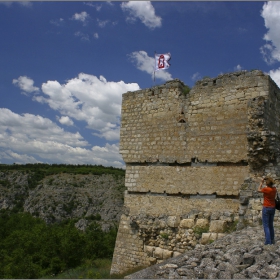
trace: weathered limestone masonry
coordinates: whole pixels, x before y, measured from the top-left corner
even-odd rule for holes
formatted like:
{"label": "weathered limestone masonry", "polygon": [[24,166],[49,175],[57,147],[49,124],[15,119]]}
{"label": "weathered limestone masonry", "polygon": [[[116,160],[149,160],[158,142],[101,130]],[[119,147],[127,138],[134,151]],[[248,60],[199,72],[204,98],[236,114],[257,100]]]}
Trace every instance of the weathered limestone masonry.
{"label": "weathered limestone masonry", "polygon": [[120,151],[126,164],[126,191],[124,204],[125,210],[121,218],[111,270],[111,274],[119,274],[140,266],[148,266],[180,254],[195,247],[198,242],[205,244],[224,235],[228,227],[240,220],[239,227],[245,222],[258,222],[261,216],[261,196],[255,192],[259,182],[254,181],[256,177],[269,173],[276,179],[280,174],[279,148],[280,90],[269,76],[257,70],[249,72],[245,71],[221,75],[213,79],[207,78],[199,81],[188,93],[184,84],[177,79],[156,87],[123,94]]}

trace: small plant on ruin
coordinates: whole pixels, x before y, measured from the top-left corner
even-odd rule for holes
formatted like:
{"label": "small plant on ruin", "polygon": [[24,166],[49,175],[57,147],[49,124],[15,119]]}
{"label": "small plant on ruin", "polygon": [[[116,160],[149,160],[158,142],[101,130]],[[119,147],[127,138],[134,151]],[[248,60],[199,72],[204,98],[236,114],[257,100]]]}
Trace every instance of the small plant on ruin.
{"label": "small plant on ruin", "polygon": [[164,239],[168,239],[169,235],[166,233],[161,233],[160,236]]}
{"label": "small plant on ruin", "polygon": [[203,233],[207,233],[209,230],[209,226],[203,227],[199,227],[197,226],[193,228],[193,230],[196,236],[197,234],[198,238],[202,238],[201,237]]}
{"label": "small plant on ruin", "polygon": [[191,88],[187,85],[185,85],[182,90],[182,92],[184,95],[185,96],[190,92]]}
{"label": "small plant on ruin", "polygon": [[235,221],[227,224],[225,231],[225,233],[230,233],[234,231],[236,231],[238,222],[238,220]]}

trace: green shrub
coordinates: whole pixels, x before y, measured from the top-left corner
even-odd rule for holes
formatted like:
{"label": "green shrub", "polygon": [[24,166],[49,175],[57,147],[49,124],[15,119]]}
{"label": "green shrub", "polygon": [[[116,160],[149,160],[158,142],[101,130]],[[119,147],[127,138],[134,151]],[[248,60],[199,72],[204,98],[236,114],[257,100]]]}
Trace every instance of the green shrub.
{"label": "green shrub", "polygon": [[7,180],[0,180],[0,184],[5,187],[10,187],[11,185],[9,181]]}
{"label": "green shrub", "polygon": [[54,183],[54,178],[50,178],[48,181],[48,184],[51,185],[52,185],[53,181]]}
{"label": "green shrub", "polygon": [[234,231],[236,231],[237,226],[238,222],[239,221],[233,221],[235,222],[227,223],[225,231],[225,233],[230,233]]}
{"label": "green shrub", "polygon": [[69,203],[65,204],[63,204],[63,209],[67,214],[71,214],[74,209],[75,209],[76,205],[74,201],[75,200],[71,200]]}
{"label": "green shrub", "polygon": [[101,220],[101,216],[98,212],[96,215],[93,214],[86,217],[84,218],[88,220],[93,220],[100,221]]}
{"label": "green shrub", "polygon": [[[29,279],[42,277],[46,275],[56,275],[61,272],[75,268],[82,265],[86,259],[92,262],[97,258],[112,258],[117,231],[116,227],[107,232],[103,232],[98,224],[93,222],[84,233],[75,228],[74,220],[65,221],[59,224],[47,225],[42,219],[32,217],[29,213],[13,213],[6,211],[0,211],[0,279],[7,278],[24,278]],[[93,272],[89,273],[94,277],[98,277],[101,272]],[[86,278],[86,275],[82,277]]]}
{"label": "green shrub", "polygon": [[168,239],[169,236],[168,233],[164,233],[166,232],[160,234],[160,236],[164,239]]}
{"label": "green shrub", "polygon": [[183,88],[182,92],[185,96],[190,92],[191,88],[187,85],[186,84]]}
{"label": "green shrub", "polygon": [[201,238],[202,234],[205,233],[209,232],[209,226],[204,227],[200,227],[196,226],[193,228],[194,233],[199,237],[197,238]]}

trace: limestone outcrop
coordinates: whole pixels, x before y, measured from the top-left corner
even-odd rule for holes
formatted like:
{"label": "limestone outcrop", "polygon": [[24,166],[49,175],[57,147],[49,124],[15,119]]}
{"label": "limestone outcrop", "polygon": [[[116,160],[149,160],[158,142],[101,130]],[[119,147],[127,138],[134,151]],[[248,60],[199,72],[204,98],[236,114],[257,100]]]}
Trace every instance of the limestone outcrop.
{"label": "limestone outcrop", "polygon": [[81,174],[68,174],[64,173],[49,175],[44,178],[34,187],[30,188],[29,181],[32,176],[32,172],[18,171],[0,171],[0,209],[7,209],[11,210],[17,207],[21,207],[24,211],[29,213],[36,217],[40,217],[48,223],[60,222],[66,219],[77,219],[76,227],[83,230],[93,221],[100,223],[104,231],[110,227],[118,224],[123,208],[124,180],[124,176],[116,176],[109,174],[97,175],[89,174],[85,175]]}

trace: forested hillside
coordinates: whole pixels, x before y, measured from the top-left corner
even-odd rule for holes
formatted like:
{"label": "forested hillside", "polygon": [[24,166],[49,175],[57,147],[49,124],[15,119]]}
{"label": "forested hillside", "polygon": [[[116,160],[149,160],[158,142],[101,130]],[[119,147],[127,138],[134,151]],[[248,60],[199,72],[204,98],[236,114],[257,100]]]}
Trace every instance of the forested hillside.
{"label": "forested hillside", "polygon": [[49,165],[45,164],[7,165],[1,164],[0,170],[0,278],[39,278],[48,275],[54,276],[62,272],[95,260],[99,258],[111,258],[113,253],[118,224],[123,205],[124,185],[124,170],[110,167],[83,165]]}

